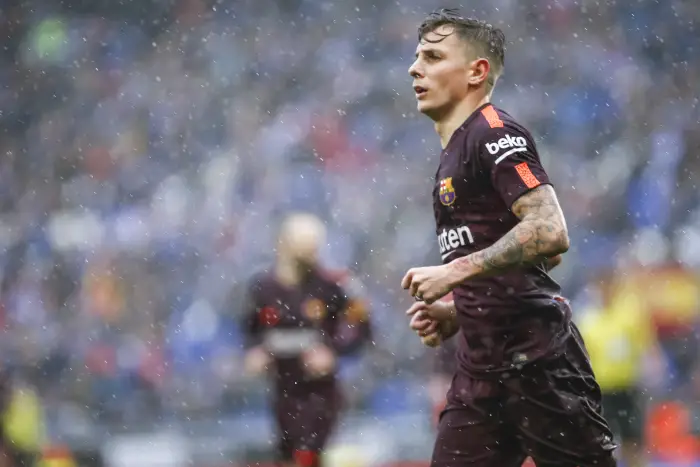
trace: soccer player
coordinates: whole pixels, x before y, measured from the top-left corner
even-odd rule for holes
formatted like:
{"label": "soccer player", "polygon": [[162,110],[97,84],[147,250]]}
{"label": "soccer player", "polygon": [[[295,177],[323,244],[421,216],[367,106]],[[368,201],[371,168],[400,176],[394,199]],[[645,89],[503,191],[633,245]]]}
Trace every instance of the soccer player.
{"label": "soccer player", "polygon": [[[570,248],[565,220],[530,133],[507,113],[490,103],[491,94],[504,66],[504,33],[487,23],[462,17],[452,9],[431,14],[419,27],[416,59],[409,69],[419,111],[432,119],[443,149],[436,175],[433,197],[438,241],[444,265],[412,268],[405,275],[401,283],[418,302],[408,311],[441,323],[437,333],[446,338],[458,328],[457,370],[447,395],[448,403],[441,415],[431,467],[516,467],[529,455],[538,466],[585,467],[614,467],[612,434],[601,414],[601,398],[580,333],[572,322],[569,301],[560,294],[560,287],[548,274],[549,262]],[[454,299],[451,303],[437,300],[452,290]]]}
{"label": "soccer player", "polygon": [[366,304],[349,287],[341,288],[339,281],[347,282],[346,278],[322,271],[318,264],[318,249],[325,241],[325,227],[317,217],[305,214],[293,214],[283,223],[278,242],[276,263],[270,272],[258,275],[251,281],[244,327],[247,333],[247,351],[244,364],[248,374],[258,375],[270,370],[274,381],[273,409],[279,434],[278,460],[282,466],[307,467],[321,466],[321,454],[335,423],[340,407],[340,394],[335,375],[337,356],[352,352],[369,339],[370,331]]}

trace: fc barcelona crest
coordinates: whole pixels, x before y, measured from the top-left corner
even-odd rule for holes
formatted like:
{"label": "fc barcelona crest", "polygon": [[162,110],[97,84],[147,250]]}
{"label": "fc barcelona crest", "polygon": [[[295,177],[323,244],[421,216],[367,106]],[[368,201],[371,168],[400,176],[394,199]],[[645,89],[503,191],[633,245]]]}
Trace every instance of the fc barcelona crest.
{"label": "fc barcelona crest", "polygon": [[306,317],[307,318],[314,322],[318,322],[322,320],[326,317],[327,311],[326,306],[324,302],[315,298],[313,298],[306,301],[303,306],[303,312]]}
{"label": "fc barcelona crest", "polygon": [[366,321],[368,317],[368,312],[366,304],[362,300],[356,299],[350,299],[346,309],[346,318],[349,324],[355,325]]}
{"label": "fc barcelona crest", "polygon": [[439,194],[439,198],[442,204],[446,206],[449,206],[453,204],[456,198],[456,194],[452,182],[452,177],[448,177],[440,181]]}
{"label": "fc barcelona crest", "polygon": [[261,309],[258,316],[261,325],[265,327],[272,327],[276,326],[279,322],[281,318],[280,312],[276,309],[270,306],[266,306]]}

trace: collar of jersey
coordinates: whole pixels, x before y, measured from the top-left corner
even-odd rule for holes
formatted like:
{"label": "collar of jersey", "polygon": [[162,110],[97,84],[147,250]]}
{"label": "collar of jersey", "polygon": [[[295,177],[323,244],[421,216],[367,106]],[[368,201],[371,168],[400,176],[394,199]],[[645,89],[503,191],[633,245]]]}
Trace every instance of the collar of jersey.
{"label": "collar of jersey", "polygon": [[479,114],[483,109],[494,104],[488,102],[483,104],[473,111],[459,127],[455,130],[450,139],[445,149],[447,149],[452,143],[456,136],[464,130]]}

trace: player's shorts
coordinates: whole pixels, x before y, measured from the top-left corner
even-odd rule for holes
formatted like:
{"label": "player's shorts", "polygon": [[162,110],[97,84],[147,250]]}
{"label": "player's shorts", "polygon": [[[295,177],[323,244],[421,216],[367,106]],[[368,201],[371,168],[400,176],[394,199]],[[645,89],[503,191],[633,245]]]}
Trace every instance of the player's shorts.
{"label": "player's shorts", "polygon": [[300,465],[316,466],[311,458],[318,457],[323,450],[335,425],[339,410],[339,397],[332,395],[327,396],[313,393],[305,396],[290,397],[280,396],[274,405],[274,409],[278,432],[278,460],[284,462],[296,461]]}
{"label": "player's shorts", "polygon": [[642,441],[643,437],[645,416],[645,407],[637,389],[631,388],[629,389],[603,393],[603,414],[610,423],[614,431],[622,442],[628,441],[633,443]]}
{"label": "player's shorts", "polygon": [[448,396],[448,405],[441,415],[437,438],[430,467],[520,467],[527,456],[531,457],[538,467],[611,467],[616,465],[613,453],[615,447],[610,429],[601,415],[601,396],[581,340],[574,327],[574,335],[568,340],[565,353],[527,365],[514,376],[505,375],[499,380],[480,380],[458,373],[453,380]]}

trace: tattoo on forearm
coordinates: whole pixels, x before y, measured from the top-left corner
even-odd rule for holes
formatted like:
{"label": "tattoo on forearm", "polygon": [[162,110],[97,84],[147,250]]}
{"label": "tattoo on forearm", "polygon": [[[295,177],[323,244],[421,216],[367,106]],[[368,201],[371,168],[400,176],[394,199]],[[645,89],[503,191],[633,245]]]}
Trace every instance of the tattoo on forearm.
{"label": "tattoo on forearm", "polygon": [[548,185],[543,185],[524,195],[515,202],[512,208],[513,213],[520,219],[519,223],[504,236],[490,247],[454,261],[454,268],[464,268],[474,276],[486,276],[500,273],[519,266],[539,263],[568,249],[569,243],[567,229],[563,215],[552,187]]}

